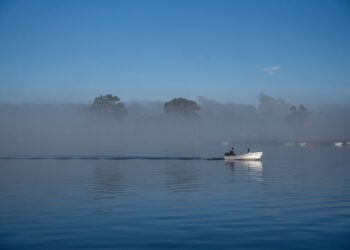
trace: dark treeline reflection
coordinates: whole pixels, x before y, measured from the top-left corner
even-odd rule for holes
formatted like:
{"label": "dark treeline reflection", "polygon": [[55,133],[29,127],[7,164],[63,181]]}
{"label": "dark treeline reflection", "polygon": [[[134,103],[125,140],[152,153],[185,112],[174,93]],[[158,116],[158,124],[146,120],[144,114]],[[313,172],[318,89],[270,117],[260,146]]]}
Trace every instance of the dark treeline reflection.
{"label": "dark treeline reflection", "polygon": [[0,104],[0,155],[23,155],[27,154],[46,155],[57,155],[61,154],[70,155],[154,155],[158,156],[199,155],[206,150],[207,145],[218,145],[223,142],[236,143],[242,142],[253,143],[267,143],[277,141],[327,141],[350,140],[350,107],[345,105],[326,105],[313,108],[306,107],[300,104],[292,104],[280,98],[274,98],[262,93],[258,96],[259,102],[257,106],[233,103],[223,103],[201,97],[197,101],[199,108],[193,116],[167,113],[163,102],[135,102],[125,103],[126,112],[122,117],[107,113],[100,113],[93,111],[90,104],[12,104],[4,103]]}

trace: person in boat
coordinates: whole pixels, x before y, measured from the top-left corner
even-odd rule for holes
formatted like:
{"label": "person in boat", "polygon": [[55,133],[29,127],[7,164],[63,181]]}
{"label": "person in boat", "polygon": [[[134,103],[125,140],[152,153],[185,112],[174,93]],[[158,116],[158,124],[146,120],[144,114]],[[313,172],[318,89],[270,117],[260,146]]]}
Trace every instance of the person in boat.
{"label": "person in boat", "polygon": [[250,148],[247,148],[247,152],[249,155],[250,151]]}
{"label": "person in boat", "polygon": [[233,146],[232,149],[230,151],[229,155],[235,155]]}

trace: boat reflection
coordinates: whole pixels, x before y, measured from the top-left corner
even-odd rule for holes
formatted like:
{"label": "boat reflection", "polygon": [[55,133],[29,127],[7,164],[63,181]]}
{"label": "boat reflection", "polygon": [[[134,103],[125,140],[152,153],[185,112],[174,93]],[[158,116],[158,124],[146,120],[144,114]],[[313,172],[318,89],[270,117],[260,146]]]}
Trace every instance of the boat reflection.
{"label": "boat reflection", "polygon": [[247,167],[256,168],[261,168],[262,170],[262,166],[263,166],[261,161],[241,161],[240,163],[245,166]]}
{"label": "boat reflection", "polygon": [[243,174],[243,172],[250,178],[258,181],[262,181],[263,179],[263,165],[261,161],[228,161],[224,164],[229,166],[232,173],[237,174]]}
{"label": "boat reflection", "polygon": [[262,162],[260,161],[226,161],[225,164],[231,166],[243,166],[257,168],[262,168],[263,166]]}

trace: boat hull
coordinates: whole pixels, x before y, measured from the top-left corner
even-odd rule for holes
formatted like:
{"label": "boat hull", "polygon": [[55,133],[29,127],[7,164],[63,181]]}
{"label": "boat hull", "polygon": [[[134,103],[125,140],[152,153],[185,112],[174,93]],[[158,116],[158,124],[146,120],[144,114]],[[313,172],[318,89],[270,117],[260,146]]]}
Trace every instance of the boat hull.
{"label": "boat hull", "polygon": [[242,160],[257,160],[261,159],[263,153],[261,152],[255,152],[253,153],[244,154],[240,155],[236,155],[224,156],[225,161]]}

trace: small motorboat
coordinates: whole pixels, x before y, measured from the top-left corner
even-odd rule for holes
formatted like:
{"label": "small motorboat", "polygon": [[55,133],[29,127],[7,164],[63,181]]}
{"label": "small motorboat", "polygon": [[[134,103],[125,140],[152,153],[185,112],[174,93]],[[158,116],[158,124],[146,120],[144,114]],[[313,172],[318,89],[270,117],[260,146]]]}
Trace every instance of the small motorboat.
{"label": "small motorboat", "polygon": [[224,157],[225,161],[240,160],[257,160],[261,159],[263,152],[250,152],[246,154],[236,155],[225,155]]}

